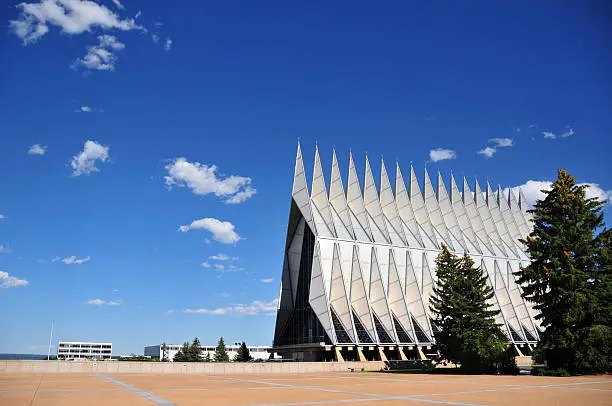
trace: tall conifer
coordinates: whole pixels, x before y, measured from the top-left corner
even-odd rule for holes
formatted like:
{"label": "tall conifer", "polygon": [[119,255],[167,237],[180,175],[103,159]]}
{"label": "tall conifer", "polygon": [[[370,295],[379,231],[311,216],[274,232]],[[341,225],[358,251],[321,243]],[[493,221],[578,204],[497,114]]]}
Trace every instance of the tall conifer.
{"label": "tall conifer", "polygon": [[217,362],[228,362],[230,361],[229,356],[227,352],[223,338],[224,337],[220,337],[218,344],[215,351],[214,357],[214,361]]}
{"label": "tall conifer", "polygon": [[533,216],[534,229],[523,242],[532,261],[530,265],[517,272],[518,282],[523,285],[523,295],[540,314],[536,317],[544,330],[541,334],[536,355],[553,368],[564,368],[572,372],[609,371],[612,364],[611,296],[610,269],[612,236],[609,230],[601,230],[604,225],[602,209],[603,203],[594,198],[586,198],[586,185],[578,185],[575,179],[561,168],[550,190],[543,190],[545,198],[536,202],[535,208],[529,211]]}
{"label": "tall conifer", "polygon": [[508,340],[493,318],[500,312],[490,308],[488,302],[494,295],[493,289],[487,284],[487,277],[480,268],[474,266],[474,261],[466,255],[460,258],[452,254],[444,244],[442,250],[436,260],[436,272],[437,278],[430,301],[430,308],[434,316],[434,322],[438,329],[434,334],[437,348],[442,358],[460,365],[466,372],[475,373],[491,370],[502,360]]}

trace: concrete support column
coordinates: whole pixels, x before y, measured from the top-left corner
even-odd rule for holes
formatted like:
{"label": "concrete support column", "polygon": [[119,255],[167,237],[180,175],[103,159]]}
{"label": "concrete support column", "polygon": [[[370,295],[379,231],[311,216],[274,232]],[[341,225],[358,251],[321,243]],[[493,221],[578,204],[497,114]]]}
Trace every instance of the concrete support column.
{"label": "concrete support column", "polygon": [[361,347],[357,347],[357,351],[359,360],[361,362],[366,362],[367,360],[363,353],[362,349]]}
{"label": "concrete support column", "polygon": [[416,348],[418,353],[421,360],[427,360],[427,358],[423,352],[421,347],[417,345]]}
{"label": "concrete support column", "polygon": [[398,346],[397,349],[398,352],[401,360],[407,360],[407,358],[401,346]]}
{"label": "concrete support column", "polygon": [[339,347],[335,347],[335,352],[337,361],[339,362],[343,362],[345,361],[341,353],[341,351]]}
{"label": "concrete support column", "polygon": [[524,356],[522,352],[519,347],[515,344],[513,344],[515,349],[516,350],[518,355],[522,357],[523,356]]}
{"label": "concrete support column", "polygon": [[377,349],[379,353],[382,362],[383,361],[388,361],[388,360],[382,348],[383,347],[377,346]]}

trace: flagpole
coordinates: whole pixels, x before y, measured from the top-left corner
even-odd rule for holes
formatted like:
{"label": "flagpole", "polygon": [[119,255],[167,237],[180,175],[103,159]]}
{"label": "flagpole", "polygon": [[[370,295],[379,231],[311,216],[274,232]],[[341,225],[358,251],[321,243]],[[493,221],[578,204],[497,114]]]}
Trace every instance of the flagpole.
{"label": "flagpole", "polygon": [[52,321],[50,337],[49,339],[48,354],[47,360],[51,359],[50,358],[51,346],[52,342],[53,328],[53,323]]}

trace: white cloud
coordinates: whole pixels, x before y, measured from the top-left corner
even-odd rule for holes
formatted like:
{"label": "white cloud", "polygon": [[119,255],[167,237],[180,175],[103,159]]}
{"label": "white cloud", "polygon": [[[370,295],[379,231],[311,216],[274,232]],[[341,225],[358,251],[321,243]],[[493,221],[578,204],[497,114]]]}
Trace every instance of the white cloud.
{"label": "white cloud", "polygon": [[153,41],[153,42],[157,44],[159,42],[160,38],[159,34],[155,33],[154,32],[151,36],[151,37]]}
{"label": "white cloud", "polygon": [[483,155],[487,158],[492,158],[499,148],[509,147],[513,146],[513,140],[509,138],[492,138],[487,141],[493,146],[488,146],[476,152]]}
{"label": "white cloud", "polygon": [[11,249],[8,247],[1,244],[0,245],[0,254],[8,254],[12,253],[12,249]]}
{"label": "white cloud", "polygon": [[122,10],[126,8],[121,4],[122,3],[118,0],[112,0],[112,1],[115,5],[118,8]]}
{"label": "white cloud", "polygon": [[221,264],[214,264],[213,266],[216,270],[220,271],[224,271],[225,269],[225,265]]}
{"label": "white cloud", "polygon": [[121,300],[114,300],[108,301],[97,298],[95,299],[89,300],[88,299],[87,304],[98,306],[120,306],[123,304]]}
{"label": "white cloud", "polygon": [[108,30],[113,29],[125,31],[134,30],[145,30],[144,28],[136,24],[134,19],[123,19],[105,6],[89,0],[42,0],[37,3],[21,3],[15,6],[21,10],[18,18],[9,22],[9,26],[13,33],[21,39],[25,45],[35,42],[49,31],[50,26],[56,26],[65,34],[80,34],[84,32],[91,32],[97,29]]}
{"label": "white cloud", "polygon": [[202,262],[201,265],[202,266],[206,268],[210,268],[211,266],[211,264],[207,262]]}
{"label": "white cloud", "polygon": [[169,175],[164,177],[166,185],[170,188],[175,185],[182,187],[187,187],[191,189],[193,193],[200,195],[205,195],[213,193],[216,196],[224,199],[225,203],[230,204],[242,203],[256,193],[256,189],[251,186],[251,178],[239,176],[231,176],[223,178],[217,176],[217,166],[214,165],[210,166],[196,162],[192,163],[183,158],[177,158],[171,164],[166,166]]}
{"label": "white cloud", "polygon": [[51,261],[53,263],[58,261],[62,259],[58,256],[54,257]]}
{"label": "white cloud", "polygon": [[[518,199],[519,188],[521,189],[529,205],[533,207],[535,204],[536,200],[542,200],[547,196],[540,190],[549,190],[553,182],[547,181],[528,180],[525,184],[511,188]],[[605,190],[598,185],[600,184],[590,183],[579,183],[579,185],[588,185],[585,192],[587,198],[596,198],[601,201],[607,201],[609,204],[612,199],[612,190]],[[504,192],[508,193],[507,187]]]}
{"label": "white cloud", "polygon": [[30,155],[45,155],[47,147],[43,145],[39,144],[34,144],[29,148],[28,153]]}
{"label": "white cloud", "polygon": [[448,149],[439,148],[435,149],[431,149],[429,154],[431,162],[437,162],[442,160],[455,159],[456,159],[457,155],[455,151]]}
{"label": "white cloud", "polygon": [[215,218],[205,218],[193,221],[190,225],[183,225],[179,227],[179,231],[185,232],[196,229],[204,229],[209,231],[213,234],[213,239],[219,242],[229,244],[235,243],[243,239],[234,230],[235,226],[231,222],[221,221]]}
{"label": "white cloud", "polygon": [[7,217],[1,214],[0,215],[0,220],[6,219]]}
{"label": "white cloud", "polygon": [[264,283],[271,283],[275,280],[272,278],[264,278],[266,279],[261,279],[261,282]]}
{"label": "white cloud", "polygon": [[90,260],[90,256],[89,256],[79,259],[75,256],[71,256],[69,257],[63,258],[61,261],[65,264],[82,264],[89,261]]}
{"label": "white cloud", "polygon": [[98,36],[99,44],[96,46],[87,46],[88,53],[82,58],[77,58],[71,66],[74,69],[83,68],[92,70],[113,71],[116,63],[118,59],[114,52],[124,49],[125,45],[117,40],[115,36],[109,35]]}
{"label": "white cloud", "polygon": [[490,147],[486,147],[483,149],[478,151],[477,153],[483,155],[488,158],[494,157],[492,156],[498,151],[494,148]]}
{"label": "white cloud", "polygon": [[84,149],[76,156],[74,156],[71,162],[71,166],[73,170],[73,176],[79,176],[83,174],[89,174],[100,170],[95,165],[97,161],[106,162],[109,158],[109,147],[106,147],[94,141],[89,140],[84,143]]}
{"label": "white cloud", "polygon": [[27,280],[18,278],[13,276],[10,276],[8,272],[0,271],[0,282],[1,282],[0,286],[1,288],[5,288],[22,287],[26,286],[30,283]]}
{"label": "white cloud", "polygon": [[231,197],[225,200],[226,205],[227,204],[237,204],[241,203],[252,197],[256,192],[255,188],[247,187],[246,189],[242,191],[237,193]]}
{"label": "white cloud", "polygon": [[509,138],[492,138],[487,141],[490,143],[496,148],[510,147],[513,146],[513,140]]}
{"label": "white cloud", "polygon": [[103,112],[103,110],[101,109],[96,108],[88,106],[81,106],[74,112],[82,113],[80,112],[87,113],[92,113],[99,112]]}
{"label": "white cloud", "polygon": [[220,253],[220,254],[210,256],[209,259],[219,261],[235,261],[239,259],[237,256],[231,257],[226,254],[224,254]]}
{"label": "white cloud", "polygon": [[543,131],[542,133],[544,136],[544,138],[552,139],[565,138],[574,135],[574,131],[572,127],[568,126],[567,127],[567,131],[564,132],[559,134],[556,134],[552,132]]}
{"label": "white cloud", "polygon": [[164,50],[166,51],[170,51],[173,44],[173,43],[172,39],[168,38],[166,38],[166,41],[164,46]]}
{"label": "white cloud", "polygon": [[268,315],[272,315],[276,314],[279,300],[275,299],[268,302],[256,300],[249,305],[237,304],[231,306],[212,309],[200,308],[202,309],[188,309],[182,311],[185,313],[207,314],[214,315],[258,315],[263,314]]}

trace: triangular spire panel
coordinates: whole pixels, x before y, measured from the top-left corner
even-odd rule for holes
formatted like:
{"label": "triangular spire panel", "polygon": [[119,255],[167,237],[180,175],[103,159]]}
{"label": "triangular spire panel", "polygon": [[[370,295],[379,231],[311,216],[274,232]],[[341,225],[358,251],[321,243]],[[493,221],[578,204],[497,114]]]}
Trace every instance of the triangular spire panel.
{"label": "triangular spire panel", "polygon": [[366,211],[371,217],[371,218],[382,235],[377,239],[377,234],[373,234],[375,242],[382,243],[390,243],[390,241],[380,203],[369,160],[366,155],[365,171],[364,194],[364,203]]}
{"label": "triangular spire panel", "polygon": [[[423,301],[421,291],[419,286],[419,282],[416,277],[417,273],[421,273],[422,266],[419,265],[422,263],[422,257],[419,252],[416,257],[412,256],[409,251],[406,254],[406,266],[405,295],[407,307],[409,312],[416,321],[422,326],[427,326],[428,317],[425,309],[425,305]],[[412,258],[418,258],[419,267],[415,267]]]}
{"label": "triangular spire panel", "polygon": [[[387,298],[384,290],[375,250],[372,250],[371,274],[370,279],[370,289],[369,296],[370,304],[373,314],[377,316],[381,323],[386,333],[393,338],[394,334],[394,328],[392,319],[389,311]],[[380,340],[381,338],[381,333],[377,331]]]}
{"label": "triangular spire panel", "polygon": [[380,204],[384,215],[392,227],[387,226],[391,239],[393,244],[398,244],[390,234],[395,233],[400,240],[405,245],[407,241],[402,229],[401,223],[401,219],[398,213],[397,207],[384,162],[381,158],[381,172],[380,195]]}
{"label": "triangular spire panel", "polygon": [[502,248],[507,254],[510,250],[514,255],[519,255],[515,252],[515,248],[513,243],[513,239],[510,233],[504,220],[493,191],[488,181],[487,184],[487,188],[486,197],[487,205],[492,216],[493,222],[497,231],[503,242],[507,242]]}
{"label": "triangular spire panel", "polygon": [[351,229],[350,217],[344,188],[338,163],[335,150],[334,149],[332,156],[332,166],[329,199],[331,205],[336,211],[341,222],[354,239],[354,234]]}
{"label": "triangular spire panel", "polygon": [[438,171],[437,188],[438,206],[445,224],[448,228],[449,234],[451,235],[459,242],[460,246],[454,246],[457,251],[462,248],[464,252],[468,249],[467,243],[464,241],[463,234],[459,225],[458,220],[451,201],[443,181],[441,174]]}
{"label": "triangular spire panel", "polygon": [[355,216],[359,224],[371,241],[372,237],[368,224],[367,215],[364,205],[364,200],[361,191],[361,189],[357,175],[352,154],[350,154],[349,165],[348,185],[347,190],[347,200],[348,206]]}
{"label": "triangular spire panel", "polygon": [[425,233],[431,240],[436,242],[435,246],[439,245],[436,239],[434,230],[429,218],[422,193],[421,192],[417,177],[413,167],[411,165],[410,172],[411,172],[410,181],[409,194],[415,218],[417,222],[425,232]]}
{"label": "triangular spire panel", "polygon": [[330,302],[331,306],[334,310],[344,330],[348,335],[351,340],[347,342],[355,342],[355,335],[353,329],[352,316],[347,293],[345,289],[345,284],[340,264],[340,259],[337,245],[334,244],[333,260],[332,267],[332,278],[331,283]]}
{"label": "triangular spire panel", "polygon": [[327,230],[329,230],[331,238],[335,236],[334,226],[330,210],[327,192],[318,147],[317,145],[315,152],[315,160],[312,183],[311,194],[311,200],[318,209],[326,226]]}
{"label": "triangular spire panel", "polygon": [[449,232],[444,220],[442,211],[441,211],[427,169],[424,169],[424,198],[425,206],[434,229],[440,234],[445,244],[452,250],[458,250],[462,247],[455,247],[449,234]]}
{"label": "triangular spire panel", "polygon": [[[482,254],[482,248],[481,248],[467,213],[463,202],[463,198],[453,175],[451,175],[450,201],[457,220],[457,223],[464,237],[464,241],[468,244],[469,242],[468,250],[470,254]],[[473,247],[473,249],[469,248]]]}
{"label": "triangular spire panel", "polygon": [[332,323],[325,285],[320,260],[320,253],[318,242],[315,246],[310,284],[309,303],[313,311],[319,320],[324,330],[331,339],[335,341],[335,333],[332,327]]}
{"label": "triangular spire panel", "polygon": [[[358,250],[355,245],[353,248],[352,274],[350,294],[350,303],[358,319],[372,340],[375,336],[375,331],[366,290],[365,291],[364,277],[361,271],[362,268],[360,264]],[[369,286],[369,279],[367,279],[368,283]]]}
{"label": "triangular spire panel", "polygon": [[[418,246],[423,247],[423,243],[420,236],[418,224],[414,214],[408,193],[405,186],[399,164],[396,164],[396,183],[395,187],[396,199],[396,204],[398,209],[398,213],[404,225],[409,230],[404,234],[408,237],[411,236],[418,241]],[[409,245],[413,247],[415,245]]]}
{"label": "triangular spire panel", "polygon": [[485,229],[487,235],[488,235],[494,249],[499,256],[507,256],[507,253],[503,249],[502,240],[494,224],[493,218],[487,205],[482,191],[477,180],[475,183],[474,200],[475,204]]}
{"label": "triangular spire panel", "polygon": [[309,195],[305,173],[303,161],[300,144],[298,143],[293,185],[292,197],[309,227],[315,232],[313,216],[311,211]]}
{"label": "triangular spire panel", "polygon": [[405,300],[405,296],[403,292],[398,271],[396,265],[394,258],[393,252],[392,250],[389,262],[389,282],[388,297],[389,307],[392,313],[397,319],[402,328],[406,332],[413,338],[414,334],[411,323]]}

